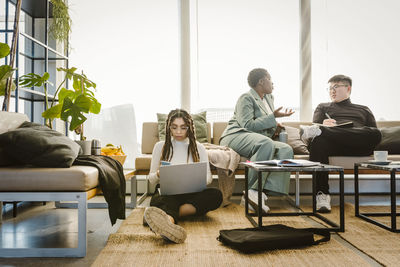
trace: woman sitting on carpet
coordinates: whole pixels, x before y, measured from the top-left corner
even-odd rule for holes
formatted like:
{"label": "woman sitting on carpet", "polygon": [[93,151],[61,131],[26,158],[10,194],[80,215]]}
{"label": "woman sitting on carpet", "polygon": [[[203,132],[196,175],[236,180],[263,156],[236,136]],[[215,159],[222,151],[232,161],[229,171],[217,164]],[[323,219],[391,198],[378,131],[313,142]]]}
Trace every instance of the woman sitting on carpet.
{"label": "woman sitting on carpet", "polygon": [[[148,224],[152,231],[166,239],[176,243],[183,243],[186,238],[186,230],[177,224],[179,218],[191,215],[204,215],[209,211],[217,209],[222,204],[222,194],[220,190],[215,188],[208,188],[200,192],[175,195],[160,195],[156,187],[155,194],[151,197],[150,207],[146,208],[144,215],[144,221]],[[208,162],[208,158],[207,153],[203,145],[196,141],[192,117],[185,110],[179,109],[171,111],[168,115],[166,123],[166,139],[155,144],[152,154],[151,169],[150,167],[149,179],[152,184],[159,183],[159,168],[162,161],[167,161],[173,164],[180,164],[198,162]],[[212,179],[209,164],[207,164],[207,184],[211,183]],[[183,177],[189,180],[190,177]]]}

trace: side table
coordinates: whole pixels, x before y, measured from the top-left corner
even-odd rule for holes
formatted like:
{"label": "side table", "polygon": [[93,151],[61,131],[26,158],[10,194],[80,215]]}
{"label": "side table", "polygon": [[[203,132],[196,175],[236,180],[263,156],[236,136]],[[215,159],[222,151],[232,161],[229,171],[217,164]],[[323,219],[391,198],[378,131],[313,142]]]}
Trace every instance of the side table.
{"label": "side table", "polygon": [[[250,167],[258,173],[258,213],[249,213],[248,206],[248,190],[245,190],[245,213],[250,222],[256,227],[262,227],[262,217],[283,216],[299,216],[303,215],[308,216],[314,216],[333,227],[327,228],[331,231],[338,232],[344,232],[345,229],[344,224],[344,171],[343,167],[334,166],[322,164],[317,166],[305,167],[290,167],[268,166],[245,162],[242,163],[245,167],[245,188],[248,189],[248,171]],[[312,173],[312,196],[313,208],[312,212],[302,212],[266,213],[266,214],[262,212],[262,172],[299,172]],[[316,210],[316,172],[339,172],[340,204],[340,224],[338,225],[320,214]],[[258,223],[256,223],[252,217],[258,216]]]}
{"label": "side table", "polygon": [[[396,213],[396,173],[400,171],[400,165],[378,165],[365,162],[359,163],[354,163],[354,173],[355,205],[355,216],[360,218],[366,221],[374,224],[387,230],[398,233],[400,232],[400,229],[397,229],[396,224],[396,216],[400,216],[400,213]],[[360,213],[359,210],[359,167],[363,168],[377,170],[381,170],[386,171],[390,173],[390,193],[391,213]],[[391,225],[390,227],[384,224],[369,217],[382,217],[385,216],[391,216]]]}

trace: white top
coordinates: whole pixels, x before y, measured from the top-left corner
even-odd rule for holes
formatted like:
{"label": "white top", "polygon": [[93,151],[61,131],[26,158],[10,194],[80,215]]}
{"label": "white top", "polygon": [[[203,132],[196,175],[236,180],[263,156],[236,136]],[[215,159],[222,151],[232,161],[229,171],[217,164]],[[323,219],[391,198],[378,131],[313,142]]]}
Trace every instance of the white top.
{"label": "white top", "polygon": [[[172,165],[177,164],[189,163],[193,163],[192,155],[190,153],[189,159],[187,159],[187,154],[189,143],[189,139],[187,138],[182,141],[177,141],[172,138],[173,156],[170,161]],[[156,184],[159,183],[159,177],[157,176],[157,172],[160,166],[160,160],[162,151],[165,141],[158,141],[153,148],[151,164],[149,175],[149,179],[152,184]],[[196,141],[197,147],[199,154],[200,158],[200,162],[205,162],[209,163],[208,156],[206,150],[202,144]],[[212,176],[209,164],[207,164],[207,184],[210,184],[212,181]]]}

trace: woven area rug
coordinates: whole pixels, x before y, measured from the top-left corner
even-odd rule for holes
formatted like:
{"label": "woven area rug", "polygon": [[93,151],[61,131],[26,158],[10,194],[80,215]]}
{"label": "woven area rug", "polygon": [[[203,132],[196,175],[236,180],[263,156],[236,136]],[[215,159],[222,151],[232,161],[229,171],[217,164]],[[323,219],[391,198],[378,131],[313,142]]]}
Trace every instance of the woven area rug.
{"label": "woven area rug", "polygon": [[[338,234],[343,238],[356,247],[380,263],[387,266],[400,266],[400,233],[394,233],[389,231],[356,217],[355,214],[354,206],[350,204],[345,204],[345,232]],[[360,207],[360,212],[390,212],[390,207],[374,206],[369,206],[365,207]],[[332,213],[325,216],[337,222],[339,217],[338,207],[333,207]],[[386,225],[390,225],[390,217],[374,217],[374,219],[386,224]],[[400,228],[400,219],[398,216],[397,221],[397,228]],[[397,206],[397,211],[400,209]]]}
{"label": "woven area rug", "polygon": [[[159,236],[151,232],[149,228],[142,225],[143,209],[135,209],[124,222],[116,234],[111,234],[106,246],[95,260],[92,266],[316,266],[320,265],[327,266],[359,266],[368,264],[361,257],[335,240],[315,246],[305,248],[285,250],[277,250],[254,254],[243,254],[224,246],[217,239],[220,229],[227,229],[251,227],[251,225],[244,215],[244,210],[240,205],[233,204],[209,213],[203,218],[191,218],[180,223],[186,230],[188,234],[187,240],[182,244],[172,244],[165,241]],[[300,217],[276,217],[263,219],[268,224],[280,223],[295,227],[307,227],[311,226]]]}

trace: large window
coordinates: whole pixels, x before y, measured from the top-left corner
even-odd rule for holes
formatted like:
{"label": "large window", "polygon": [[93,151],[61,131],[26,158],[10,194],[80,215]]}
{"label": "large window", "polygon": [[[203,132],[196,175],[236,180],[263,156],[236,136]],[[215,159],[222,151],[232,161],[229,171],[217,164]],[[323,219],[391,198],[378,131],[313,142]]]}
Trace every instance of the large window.
{"label": "large window", "polygon": [[136,116],[137,131],[140,141],[142,122],[147,121],[156,121],[156,112],[167,112],[171,109],[180,107],[180,88],[178,8],[176,0],[169,0],[127,1],[117,0],[112,2],[89,0],[84,1],[70,0],[70,5],[72,12],[73,25],[71,42],[72,50],[70,57],[70,67],[74,66],[84,70],[88,77],[97,83],[98,98],[104,107],[109,107],[129,103],[134,105]]}
{"label": "large window", "polygon": [[[252,69],[257,67],[266,68],[271,74],[275,89],[273,93],[275,97],[275,107],[282,106],[294,108],[298,111],[300,100],[299,95],[299,0],[280,1],[268,0],[255,0],[243,1],[221,0],[217,1],[209,0],[198,0],[198,88],[192,88],[192,110],[209,109],[233,110],[239,96],[249,90],[247,79],[248,72]],[[298,119],[299,112],[295,112],[291,119]]]}
{"label": "large window", "polygon": [[313,108],[321,102],[330,101],[326,88],[328,79],[335,74],[344,74],[350,76],[353,80],[353,90],[351,96],[352,102],[369,106],[377,120],[400,120],[397,103],[400,96],[398,77],[400,57],[399,49],[400,45],[400,18],[398,14],[400,7],[400,1],[396,0],[355,0],[351,1],[343,0],[313,0],[312,5],[312,27],[312,64]]}

